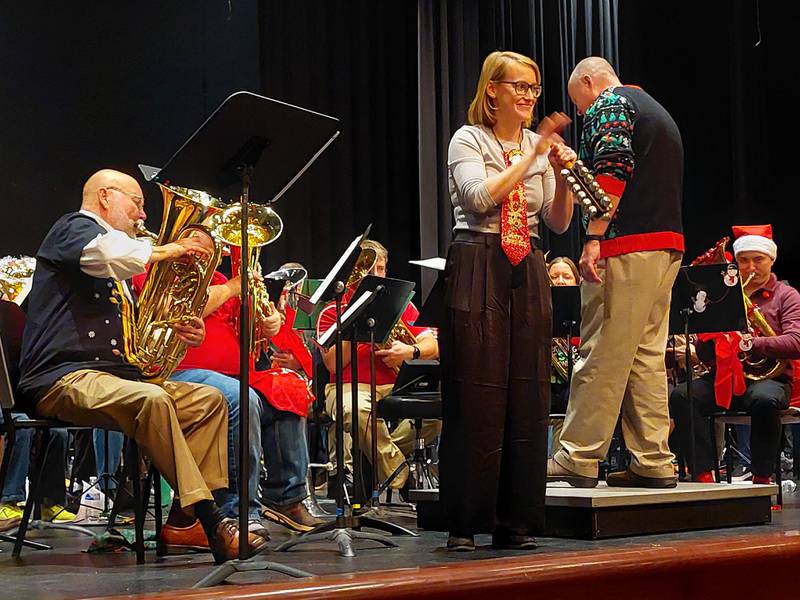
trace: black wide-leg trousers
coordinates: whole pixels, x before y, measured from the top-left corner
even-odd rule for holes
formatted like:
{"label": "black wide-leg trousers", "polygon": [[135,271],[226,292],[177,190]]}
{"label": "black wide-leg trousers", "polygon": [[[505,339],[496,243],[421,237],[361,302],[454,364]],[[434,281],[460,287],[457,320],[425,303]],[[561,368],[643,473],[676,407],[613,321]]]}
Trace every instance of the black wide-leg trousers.
{"label": "black wide-leg trousers", "polygon": [[446,314],[439,336],[442,370],[443,428],[440,449],[440,492],[451,533],[464,535],[493,532],[498,528],[529,534],[542,532],[544,525],[548,418],[550,399],[551,320],[552,314],[550,287],[542,252],[537,248],[514,268],[501,249],[499,234],[458,233],[450,249],[446,269]]}

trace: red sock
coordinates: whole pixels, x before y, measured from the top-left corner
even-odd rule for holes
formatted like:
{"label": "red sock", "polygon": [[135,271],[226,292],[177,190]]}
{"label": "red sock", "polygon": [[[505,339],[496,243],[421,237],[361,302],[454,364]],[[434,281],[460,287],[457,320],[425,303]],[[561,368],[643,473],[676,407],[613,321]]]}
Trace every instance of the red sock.
{"label": "red sock", "polygon": [[700,472],[691,478],[694,482],[711,483],[715,483],[713,471],[703,471],[705,472]]}
{"label": "red sock", "polygon": [[771,482],[771,477],[769,476],[759,476],[753,475],[752,479],[752,483],[755,484],[770,484]]}

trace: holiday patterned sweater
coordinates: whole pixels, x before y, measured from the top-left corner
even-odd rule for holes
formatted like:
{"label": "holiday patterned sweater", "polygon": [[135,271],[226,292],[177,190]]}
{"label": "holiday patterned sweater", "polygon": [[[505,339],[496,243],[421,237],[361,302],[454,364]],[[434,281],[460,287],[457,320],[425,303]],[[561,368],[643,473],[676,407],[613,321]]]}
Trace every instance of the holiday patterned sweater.
{"label": "holiday patterned sweater", "polygon": [[[648,94],[639,88],[625,86],[609,88],[602,92],[586,111],[581,136],[579,156],[591,170],[605,191],[621,198],[620,205],[601,243],[601,257],[607,257],[639,251],[668,249],[684,251],[681,216],[683,157],[682,141],[677,126],[665,109]],[[588,224],[588,218],[584,216],[584,224]]]}

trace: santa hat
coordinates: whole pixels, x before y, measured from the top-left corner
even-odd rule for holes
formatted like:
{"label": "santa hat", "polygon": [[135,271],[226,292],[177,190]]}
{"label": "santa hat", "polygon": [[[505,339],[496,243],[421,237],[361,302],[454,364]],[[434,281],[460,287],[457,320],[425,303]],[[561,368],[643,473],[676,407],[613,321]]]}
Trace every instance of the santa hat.
{"label": "santa hat", "polygon": [[733,226],[732,228],[735,240],[733,244],[734,255],[738,255],[742,251],[756,251],[765,254],[774,260],[777,258],[777,246],[772,238],[772,226],[768,224],[766,225],[742,226]]}

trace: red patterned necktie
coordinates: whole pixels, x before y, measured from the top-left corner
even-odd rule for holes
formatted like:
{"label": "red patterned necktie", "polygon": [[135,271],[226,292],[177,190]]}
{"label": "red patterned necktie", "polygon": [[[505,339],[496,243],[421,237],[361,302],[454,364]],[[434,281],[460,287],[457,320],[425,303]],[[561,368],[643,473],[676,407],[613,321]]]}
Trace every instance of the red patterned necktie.
{"label": "red patterned necktie", "polygon": [[[527,217],[527,203],[525,197],[525,187],[524,180],[520,180],[508,196],[503,202],[501,212],[501,246],[512,265],[517,266],[531,251],[531,245]],[[502,151],[507,169],[523,157],[521,150]]]}

